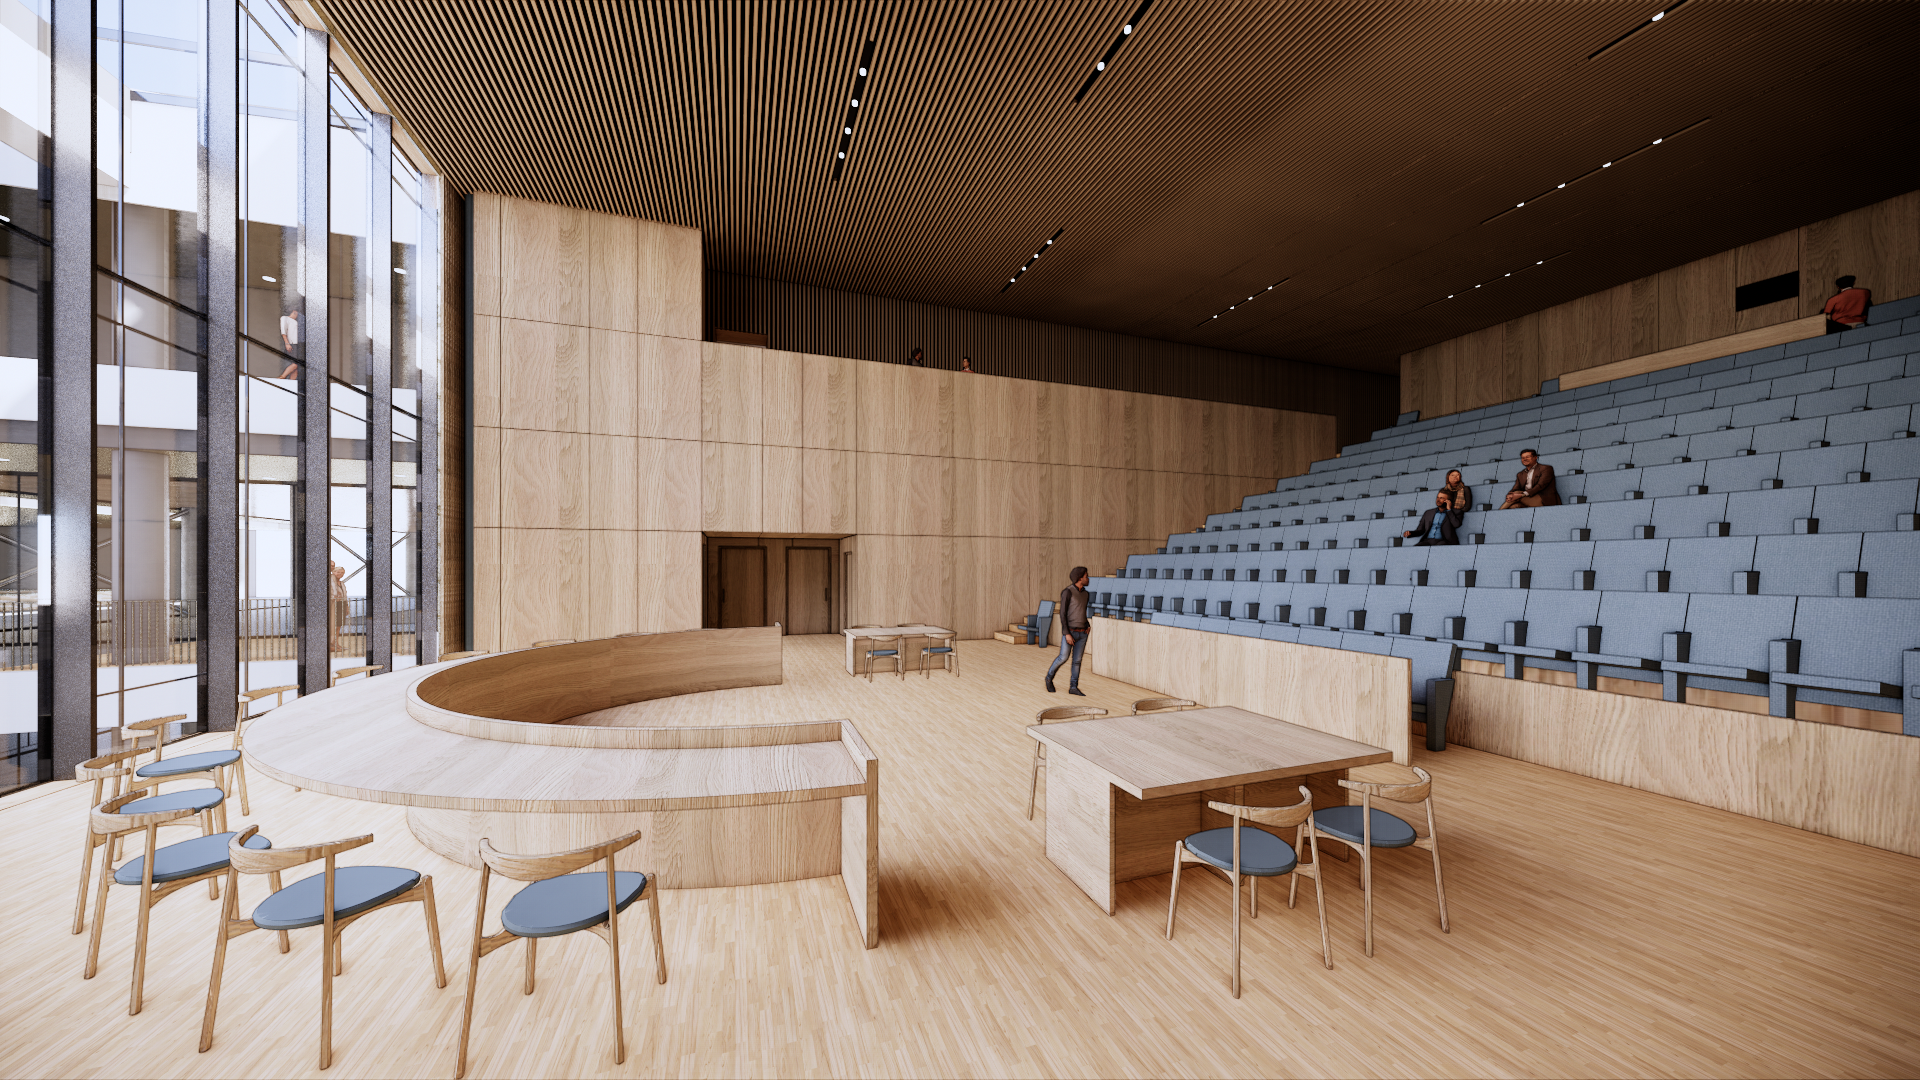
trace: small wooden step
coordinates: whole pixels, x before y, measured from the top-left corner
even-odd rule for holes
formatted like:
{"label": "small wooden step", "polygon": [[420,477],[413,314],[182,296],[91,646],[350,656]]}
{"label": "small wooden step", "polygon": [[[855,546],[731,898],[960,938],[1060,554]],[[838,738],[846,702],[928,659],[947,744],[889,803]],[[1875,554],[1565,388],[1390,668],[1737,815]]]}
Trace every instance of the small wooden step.
{"label": "small wooden step", "polygon": [[1017,634],[1011,631],[996,631],[993,636],[997,640],[1010,644],[1023,645],[1027,642],[1024,634]]}

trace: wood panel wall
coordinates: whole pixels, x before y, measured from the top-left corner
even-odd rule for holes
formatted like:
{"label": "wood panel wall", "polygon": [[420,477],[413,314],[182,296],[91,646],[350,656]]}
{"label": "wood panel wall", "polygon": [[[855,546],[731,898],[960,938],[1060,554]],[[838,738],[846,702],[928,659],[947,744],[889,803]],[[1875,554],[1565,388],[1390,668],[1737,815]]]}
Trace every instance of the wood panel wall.
{"label": "wood panel wall", "polygon": [[840,551],[854,555],[843,618],[849,623],[931,622],[984,638],[1059,589],[1073,564],[1106,571],[1145,551],[1336,450],[1332,416],[700,341],[700,234],[692,230],[486,194],[474,195],[474,648],[520,647],[539,639],[696,628],[702,624],[702,534],[844,537]]}
{"label": "wood panel wall", "polygon": [[764,335],[771,348],[902,364],[916,346],[924,348],[928,366],[958,371],[963,356],[972,358],[974,371],[1026,379],[1328,414],[1336,417],[1337,437],[1345,444],[1392,423],[1397,377],[1228,350],[737,274],[709,271],[707,278],[708,338],[720,329]]}
{"label": "wood panel wall", "polygon": [[1145,623],[1103,618],[1095,621],[1087,652],[1094,673],[1165,695],[1183,697],[1206,706],[1232,706],[1392,751],[1396,762],[1411,764],[1410,664],[1406,659]]}
{"label": "wood panel wall", "polygon": [[1448,726],[1449,742],[1909,855],[1920,855],[1920,791],[1911,780],[1920,770],[1920,740],[1889,733],[1605,693],[1461,671]]}
{"label": "wood panel wall", "polygon": [[[1882,302],[1920,293],[1920,191],[1915,191],[1403,355],[1401,359],[1401,412],[1416,410],[1431,417],[1532,396],[1543,381],[1574,371],[1819,314],[1837,276],[1852,274]],[[1736,287],[1795,270],[1800,271],[1801,296],[1740,312],[1733,310]]]}

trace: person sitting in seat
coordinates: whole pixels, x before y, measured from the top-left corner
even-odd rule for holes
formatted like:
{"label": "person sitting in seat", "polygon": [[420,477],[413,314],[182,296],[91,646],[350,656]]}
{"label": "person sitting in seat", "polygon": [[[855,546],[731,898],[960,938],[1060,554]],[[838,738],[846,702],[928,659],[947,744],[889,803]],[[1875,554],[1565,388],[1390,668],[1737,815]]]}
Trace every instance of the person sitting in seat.
{"label": "person sitting in seat", "polygon": [[1838,291],[1824,305],[1823,312],[1827,317],[1826,332],[1832,334],[1865,325],[1867,311],[1871,303],[1871,292],[1867,289],[1855,287],[1856,278],[1850,274],[1836,279],[1835,284]]}
{"label": "person sitting in seat", "polygon": [[1560,505],[1561,501],[1557,493],[1554,470],[1549,466],[1539,462],[1536,451],[1530,448],[1522,451],[1520,457],[1522,468],[1516,476],[1514,486],[1505,497],[1501,509],[1508,509],[1520,506],[1535,507]]}
{"label": "person sitting in seat", "polygon": [[1421,537],[1415,546],[1458,545],[1457,531],[1471,502],[1471,488],[1464,484],[1460,470],[1455,469],[1448,472],[1442,489],[1436,493],[1435,506],[1426,511],[1416,529],[1403,533],[1404,538]]}

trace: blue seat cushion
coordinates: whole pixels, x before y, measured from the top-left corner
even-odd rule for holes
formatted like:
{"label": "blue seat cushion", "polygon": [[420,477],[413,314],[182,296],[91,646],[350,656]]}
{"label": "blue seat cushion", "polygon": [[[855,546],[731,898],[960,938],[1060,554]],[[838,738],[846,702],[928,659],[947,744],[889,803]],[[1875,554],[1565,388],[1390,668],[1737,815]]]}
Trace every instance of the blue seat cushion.
{"label": "blue seat cushion", "polygon": [[118,813],[128,815],[152,813],[189,808],[197,811],[209,809],[224,801],[225,795],[217,787],[196,788],[148,797],[129,802],[121,806]]}
{"label": "blue seat cushion", "polygon": [[[1347,805],[1318,810],[1314,814],[1315,825],[1320,831],[1355,844],[1363,843],[1361,805]],[[1373,809],[1371,819],[1372,847],[1393,848],[1412,846],[1417,836],[1412,826],[1400,818],[1379,809]]]}
{"label": "blue seat cushion", "polygon": [[198,753],[150,763],[136,770],[136,775],[143,777],[162,777],[184,775],[208,771],[229,765],[240,758],[240,751],[228,749]]}
{"label": "blue seat cushion", "polygon": [[868,650],[867,655],[871,657],[886,656],[894,656],[898,655],[898,650],[889,649],[887,650]]}
{"label": "blue seat cushion", "polygon": [[[348,866],[335,868],[335,919],[341,919],[371,908],[413,888],[422,878],[418,872],[402,868],[378,866]],[[324,877],[323,873],[310,876],[271,895],[254,910],[253,921],[258,928],[273,930],[289,930],[323,924]]]}
{"label": "blue seat cushion", "polygon": [[[208,871],[224,869],[229,865],[229,845],[236,832],[224,832],[203,836],[158,848],[155,853],[154,883],[159,883],[192,877]],[[145,855],[131,860],[116,870],[114,876],[115,883],[125,885],[140,885],[143,880]],[[245,846],[250,849],[269,849],[272,843],[265,837],[257,834],[248,839]]]}
{"label": "blue seat cushion", "polygon": [[[504,907],[501,918],[503,928],[519,936],[537,938],[563,935],[604,923],[608,917],[606,873],[602,870],[560,876],[532,883],[515,895]],[[637,899],[646,886],[647,876],[640,872],[616,871],[614,885],[618,910],[623,911]]]}
{"label": "blue seat cushion", "polygon": [[955,651],[952,647],[929,647],[922,651],[933,654],[940,654],[951,653]]}
{"label": "blue seat cushion", "polygon": [[[1297,856],[1291,845],[1273,834],[1257,828],[1241,826],[1241,874],[1255,876],[1276,876],[1290,873],[1297,867]],[[1196,857],[1229,873],[1233,866],[1232,827],[1225,827],[1192,834],[1184,840],[1187,850]]]}

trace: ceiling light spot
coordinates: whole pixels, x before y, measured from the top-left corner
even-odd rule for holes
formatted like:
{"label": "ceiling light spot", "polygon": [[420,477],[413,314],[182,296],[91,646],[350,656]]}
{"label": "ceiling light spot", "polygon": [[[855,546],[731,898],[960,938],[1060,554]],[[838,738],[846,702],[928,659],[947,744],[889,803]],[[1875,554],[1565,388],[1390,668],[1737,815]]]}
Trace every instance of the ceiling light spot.
{"label": "ceiling light spot", "polygon": [[407,273],[406,269],[402,267],[394,267],[393,270],[396,274],[406,275]]}
{"label": "ceiling light spot", "polygon": [[1564,182],[1560,184],[1558,186],[1559,189],[1563,189],[1567,186]]}
{"label": "ceiling light spot", "polygon": [[1129,35],[1133,32],[1133,28],[1131,24],[1124,26],[1122,31],[1123,35]]}
{"label": "ceiling light spot", "polygon": [[1538,260],[1535,265],[1543,265],[1544,261],[1545,260]]}
{"label": "ceiling light spot", "polygon": [[1100,76],[1115,59],[1117,53],[1125,45],[1154,0],[1142,0],[1130,20],[1124,23],[1119,32],[1102,55],[1097,58],[1094,70],[1089,73],[1072,99],[1073,103],[1078,104],[1084,99]]}
{"label": "ceiling light spot", "polygon": [[1516,208],[1524,207],[1527,204],[1523,201],[1524,202],[1516,203]]}
{"label": "ceiling light spot", "polygon": [[858,69],[858,75],[861,77],[865,77],[868,73],[867,68],[863,66]]}
{"label": "ceiling light spot", "polygon": [[1666,12],[1662,11],[1656,13],[1652,16],[1651,21],[1656,22],[1662,20],[1665,16]]}
{"label": "ceiling light spot", "polygon": [[839,159],[845,159],[846,153],[843,151],[838,154]]}
{"label": "ceiling light spot", "polygon": [[851,135],[852,131],[851,127],[847,127],[843,129],[843,134],[847,135]]}
{"label": "ceiling light spot", "polygon": [[1660,138],[1653,139],[1653,145],[1660,145],[1664,141],[1664,137]]}
{"label": "ceiling light spot", "polygon": [[1602,168],[1610,168],[1612,163],[1611,161],[1610,161],[1603,164]]}
{"label": "ceiling light spot", "polygon": [[859,101],[857,98],[851,100],[851,107],[856,108],[859,106]]}
{"label": "ceiling light spot", "polygon": [[277,283],[277,279],[270,276],[262,275],[262,280],[269,283]]}
{"label": "ceiling light spot", "polygon": [[1106,65],[1104,61],[1096,63],[1096,71],[1104,71]]}

